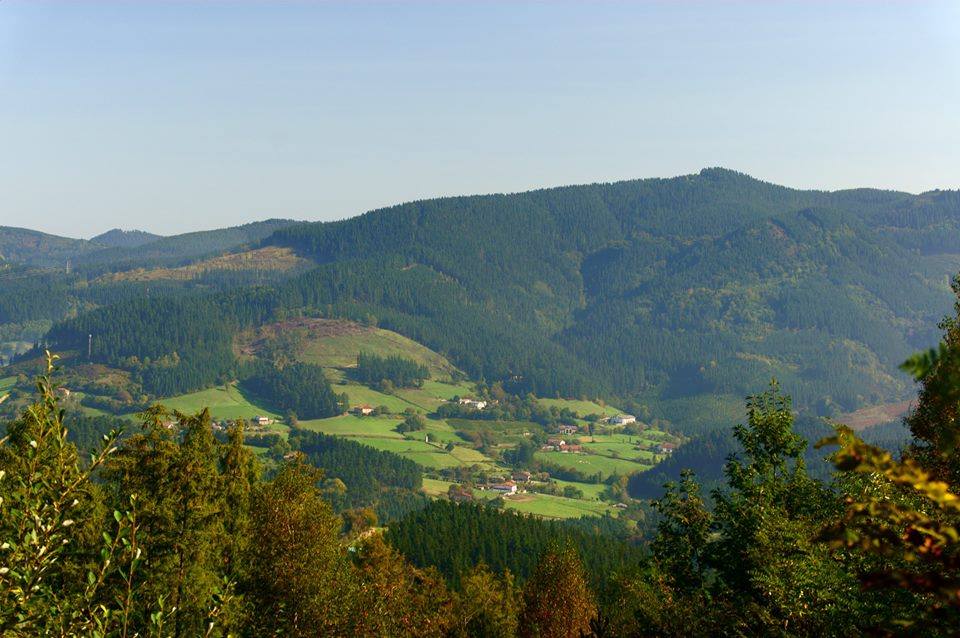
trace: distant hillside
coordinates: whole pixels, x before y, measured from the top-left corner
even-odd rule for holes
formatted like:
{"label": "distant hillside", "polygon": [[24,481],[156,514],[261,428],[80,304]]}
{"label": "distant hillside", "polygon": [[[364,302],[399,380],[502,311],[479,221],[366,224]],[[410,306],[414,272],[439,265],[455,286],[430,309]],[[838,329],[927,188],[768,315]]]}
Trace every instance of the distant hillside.
{"label": "distant hillside", "polygon": [[117,246],[86,255],[77,261],[79,267],[90,273],[98,273],[162,266],[182,266],[197,258],[215,256],[223,252],[260,241],[277,230],[296,223],[290,220],[273,219],[229,228],[189,233],[161,238],[134,246]]}
{"label": "distant hillside", "polygon": [[[634,498],[651,499],[660,498],[664,492],[664,483],[680,481],[682,470],[694,470],[698,480],[709,490],[722,484],[724,478],[723,468],[730,455],[743,455],[742,447],[733,437],[732,421],[727,428],[714,431],[698,437],[680,447],[667,459],[648,471],[631,476],[628,488]],[[835,448],[816,449],[815,445],[818,441],[833,434],[833,428],[824,420],[808,417],[800,417],[795,423],[794,430],[808,441],[804,456],[808,471],[814,476],[828,481],[833,468],[826,456]],[[895,421],[872,426],[860,431],[860,436],[870,443],[897,453],[911,440],[909,430],[900,422]],[[746,422],[745,417],[738,422]]]}
{"label": "distant hillside", "polygon": [[90,242],[106,247],[134,247],[160,239],[161,236],[138,230],[124,230],[116,228],[91,238]]}
{"label": "distant hillside", "polygon": [[289,248],[266,247],[228,253],[192,262],[186,265],[175,267],[138,268],[108,273],[100,276],[96,281],[111,282],[143,282],[182,281],[195,280],[211,273],[220,272],[236,272],[285,273],[303,271],[313,265],[311,261],[299,257]]}
{"label": "distant hillside", "polygon": [[235,346],[241,356],[260,354],[267,350],[275,349],[279,340],[289,349],[297,360],[330,368],[355,368],[360,352],[382,356],[400,356],[427,366],[433,379],[448,379],[458,371],[442,356],[397,333],[348,321],[302,317],[265,325],[253,330],[245,331],[238,335]]}
{"label": "distant hillside", "polygon": [[0,261],[5,261],[47,267],[65,267],[67,260],[75,258],[80,255],[98,250],[102,247],[89,241],[58,236],[28,229],[0,226]]}
{"label": "distant hillside", "polygon": [[298,223],[291,220],[273,219],[234,227],[163,237],[142,231],[113,229],[89,240],[67,238],[27,229],[0,226],[0,260],[34,266],[65,268],[67,260],[71,260],[71,266],[95,274],[152,267],[184,265],[197,258],[212,257],[232,249],[259,242],[277,230]]}
{"label": "distant hillside", "polygon": [[[340,222],[299,225],[276,232],[267,243],[289,246],[326,264],[356,262],[408,285],[449,286],[466,314],[479,313],[489,319],[482,331],[508,329],[513,339],[544,351],[529,332],[545,336],[564,352],[546,357],[558,365],[567,355],[575,359],[562,386],[545,379],[542,372],[510,356],[493,365],[497,377],[535,377],[538,389],[573,395],[598,390],[640,402],[655,411],[667,401],[686,403],[703,395],[725,395],[735,403],[776,375],[801,406],[828,414],[907,397],[908,387],[895,367],[912,350],[933,343],[937,321],[950,307],[949,277],[960,269],[960,193],[939,191],[920,195],[870,190],[830,192],[793,190],[719,168],[689,176],[559,188],[517,194],[448,198],[404,204]],[[378,306],[396,329],[415,330],[431,348],[451,351],[464,340],[479,342],[474,325],[468,334],[446,315],[376,291],[376,283],[357,282],[337,296]],[[433,274],[436,284],[415,284],[413,271],[391,271],[390,258]],[[490,359],[484,351],[470,351],[464,359]],[[491,365],[482,364],[482,372],[491,377]],[[682,408],[667,416],[683,419]],[[579,383],[570,374],[590,377]]]}
{"label": "distant hillside", "polygon": [[[408,203],[339,222],[288,225],[282,221],[269,237],[260,226],[261,246],[288,248],[319,263],[317,269],[268,287],[237,289],[206,298],[182,299],[178,304],[141,302],[125,287],[125,305],[92,313],[55,327],[50,336],[69,346],[100,334],[103,362],[176,353],[194,372],[174,384],[181,389],[225,374],[231,335],[219,333],[253,328],[306,308],[321,316],[351,319],[400,333],[441,354],[474,379],[503,382],[510,392],[574,398],[605,397],[645,418],[666,418],[687,434],[729,426],[730,415],[742,409],[742,397],[763,388],[774,375],[801,410],[828,415],[907,399],[912,388],[896,367],[912,351],[936,342],[936,324],[952,303],[949,278],[960,269],[960,193],[939,191],[916,195],[878,190],[802,191],[766,183],[726,169],[707,169],[696,175],[549,189],[517,194],[447,198]],[[171,260],[214,247],[203,233],[156,241],[131,251],[139,259]],[[188,340],[190,316],[209,322],[214,311],[222,324],[201,347]],[[143,332],[149,348],[130,338]]]}

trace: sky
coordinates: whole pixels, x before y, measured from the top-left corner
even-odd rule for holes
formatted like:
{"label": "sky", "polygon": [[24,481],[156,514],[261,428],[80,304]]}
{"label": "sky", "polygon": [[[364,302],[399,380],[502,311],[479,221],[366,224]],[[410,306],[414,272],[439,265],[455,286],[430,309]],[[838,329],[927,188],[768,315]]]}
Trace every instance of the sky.
{"label": "sky", "polygon": [[447,195],[521,191],[539,187],[685,174],[720,165],[793,187],[831,189],[868,186],[917,192],[960,185],[960,2],[907,1],[515,2],[168,2],[122,1],[97,3],[0,0],[0,223],[86,239],[113,227],[172,234],[273,218],[331,220],[402,202]]}

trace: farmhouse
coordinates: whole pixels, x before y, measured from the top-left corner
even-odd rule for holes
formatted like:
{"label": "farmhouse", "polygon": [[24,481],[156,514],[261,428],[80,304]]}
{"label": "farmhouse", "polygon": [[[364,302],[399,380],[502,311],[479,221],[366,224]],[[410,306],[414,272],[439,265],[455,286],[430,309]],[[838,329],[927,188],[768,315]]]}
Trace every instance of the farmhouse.
{"label": "farmhouse", "polygon": [[548,451],[554,450],[558,450],[567,443],[563,439],[555,437],[551,437],[547,440],[546,444],[541,447],[541,450]]}
{"label": "farmhouse", "polygon": [[366,404],[362,404],[354,407],[353,411],[356,415],[361,416],[368,416],[374,412],[374,407],[370,405]]}
{"label": "farmhouse", "polygon": [[636,417],[632,415],[625,414],[621,414],[615,416],[611,418],[609,422],[613,425],[625,425],[636,422]]}
{"label": "farmhouse", "polygon": [[667,442],[660,444],[658,450],[660,454],[672,454],[675,450],[677,446],[672,443]]}
{"label": "farmhouse", "polygon": [[560,425],[558,429],[561,434],[567,434],[565,435],[575,434],[579,432],[579,427],[575,425]]}
{"label": "farmhouse", "polygon": [[269,425],[273,423],[272,419],[266,416],[262,416],[258,415],[258,416],[253,417],[252,422],[256,425],[261,426],[265,426]]}
{"label": "farmhouse", "polygon": [[564,444],[559,446],[559,451],[566,453],[582,453],[583,449],[581,445],[577,444]]}
{"label": "farmhouse", "polygon": [[517,493],[517,484],[512,481],[505,481],[507,482],[495,484],[490,487],[491,490],[499,493],[508,495]]}
{"label": "farmhouse", "polygon": [[525,471],[517,471],[512,474],[512,478],[514,481],[521,482],[525,483],[530,481],[532,476],[531,472]]}
{"label": "farmhouse", "polygon": [[486,401],[482,401],[466,398],[460,398],[458,402],[461,406],[469,407],[478,410],[482,410],[488,405]]}

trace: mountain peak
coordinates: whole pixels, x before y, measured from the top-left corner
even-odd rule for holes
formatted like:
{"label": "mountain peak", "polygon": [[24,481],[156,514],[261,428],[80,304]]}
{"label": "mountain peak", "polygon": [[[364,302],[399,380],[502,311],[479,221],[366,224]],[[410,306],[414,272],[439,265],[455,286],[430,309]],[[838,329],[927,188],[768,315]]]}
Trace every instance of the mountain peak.
{"label": "mountain peak", "polygon": [[134,247],[160,239],[161,236],[139,230],[125,230],[118,228],[114,228],[91,239],[90,241],[103,246],[114,247]]}

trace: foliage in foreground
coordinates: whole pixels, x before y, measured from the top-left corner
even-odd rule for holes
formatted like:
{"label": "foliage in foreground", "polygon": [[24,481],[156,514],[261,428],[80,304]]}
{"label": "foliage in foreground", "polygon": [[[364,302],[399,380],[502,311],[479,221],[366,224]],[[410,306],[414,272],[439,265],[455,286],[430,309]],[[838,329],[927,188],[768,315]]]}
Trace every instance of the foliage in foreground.
{"label": "foliage in foreground", "polygon": [[[344,524],[324,498],[322,469],[302,464],[304,457],[325,465],[324,453],[335,449],[340,464],[355,456],[319,437],[270,481],[264,481],[237,428],[225,443],[213,439],[208,411],[189,416],[154,407],[143,415],[143,430],[117,443],[118,434],[108,435],[101,450],[83,463],[67,436],[52,379],[53,357],[39,381],[37,401],[9,424],[0,448],[0,636],[317,636],[338,635],[383,636],[743,636],[954,635],[960,623],[960,435],[956,434],[960,393],[960,321],[945,319],[943,345],[904,364],[922,385],[918,405],[907,421],[915,440],[899,459],[867,444],[843,427],[821,444],[835,445],[833,486],[810,476],[805,465],[805,440],[795,432],[792,405],[776,386],[747,400],[747,422],[733,430],[743,452],[725,463],[723,485],[711,493],[711,510],[693,473],[687,473],[655,504],[662,518],[647,563],[608,539],[571,532],[557,535],[549,524],[473,506],[442,503],[404,518],[383,537],[351,523],[349,538],[340,536]],[[415,481],[411,467],[381,467],[378,481]]]}

